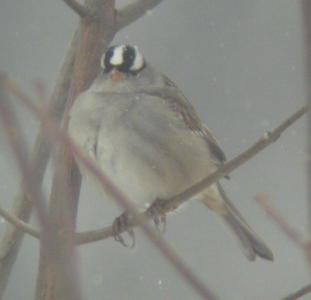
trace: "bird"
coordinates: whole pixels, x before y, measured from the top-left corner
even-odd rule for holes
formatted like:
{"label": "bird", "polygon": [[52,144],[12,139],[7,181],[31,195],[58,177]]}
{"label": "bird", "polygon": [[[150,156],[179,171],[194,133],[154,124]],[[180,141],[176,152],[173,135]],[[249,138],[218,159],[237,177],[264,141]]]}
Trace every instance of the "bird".
{"label": "bird", "polygon": [[[193,106],[174,83],[169,78],[158,71],[147,61],[136,46],[122,44],[109,47],[100,60],[100,72],[88,89],[79,95],[70,109],[69,116],[68,133],[73,141],[109,178],[139,211],[143,211],[158,199],[165,201],[182,192],[218,169],[226,160],[225,154],[208,128],[201,121]],[[272,261],[273,253],[259,236],[254,231],[226,195],[220,183],[216,181],[190,200],[200,201],[222,219],[237,239],[244,255],[252,262],[257,257]],[[87,178],[91,177],[89,171],[78,162],[81,174]]]}

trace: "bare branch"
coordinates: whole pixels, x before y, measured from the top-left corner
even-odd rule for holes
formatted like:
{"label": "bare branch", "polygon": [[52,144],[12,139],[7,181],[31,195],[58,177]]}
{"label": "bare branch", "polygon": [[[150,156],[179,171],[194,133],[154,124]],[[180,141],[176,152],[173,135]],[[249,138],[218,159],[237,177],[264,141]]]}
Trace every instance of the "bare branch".
{"label": "bare branch", "polygon": [[283,300],[296,300],[307,294],[311,292],[311,284],[309,284],[305,286],[300,289],[294,293],[290,295],[289,295],[282,299]]}
{"label": "bare branch", "polygon": [[86,7],[78,2],[79,1],[73,0],[63,0],[70,8],[78,14],[81,18],[90,17],[93,15],[91,11]]}
{"label": "bare branch", "polygon": [[132,3],[127,5],[126,6],[119,9],[116,14],[116,24],[117,30],[119,30],[127,26],[141,17],[148,11],[150,10],[162,2],[164,0],[136,0]]}
{"label": "bare branch", "polygon": [[10,214],[6,211],[0,207],[0,216],[13,225],[19,230],[30,235],[35,238],[40,239],[40,231],[34,228],[28,224],[24,222],[15,216]]}
{"label": "bare branch", "polygon": [[[74,245],[72,235],[75,229],[77,212],[78,208],[81,177],[72,155],[67,148],[60,144],[55,161],[55,171],[53,176],[51,193],[49,203],[49,215],[52,220],[55,227],[56,237],[59,241],[59,248],[61,255],[57,258],[66,265],[67,272],[63,272],[57,267],[58,271],[55,273],[55,267],[47,258],[46,252],[48,250],[43,244],[40,253],[39,272],[37,279],[36,299],[49,299],[51,293],[64,296],[70,289],[64,289],[64,283],[69,287],[75,284],[74,279],[74,262],[71,255]],[[85,0],[85,6],[96,13],[96,18],[87,18],[87,22],[80,22],[79,33],[79,41],[77,47],[71,80],[62,123],[63,128],[67,128],[69,110],[77,95],[87,88],[96,76],[99,66],[98,62],[101,54],[113,37],[115,32],[114,28],[115,10],[115,0]],[[81,298],[76,295],[73,299]]]}
{"label": "bare branch", "polygon": [[[216,171],[208,176],[200,182],[191,187],[178,195],[164,202],[161,208],[163,213],[171,211],[175,209],[183,203],[212,184],[228,174],[249,160],[266,147],[278,139],[283,131],[284,131],[309,110],[308,106],[305,106],[291,116],[280,125],[269,133],[264,134],[255,144],[238,156],[225,164]],[[113,236],[113,231],[111,225],[105,228],[76,234],[77,242],[78,244],[82,244],[107,238]],[[126,230],[138,225],[138,224],[134,219],[126,229]],[[153,217],[153,215],[148,211],[143,214],[148,217]]]}
{"label": "bare branch", "polygon": [[46,133],[50,136],[51,140],[57,139],[72,151],[72,152],[97,179],[104,187],[107,193],[112,195],[116,202],[131,214],[137,220],[143,231],[148,236],[150,240],[162,253],[183,278],[205,299],[213,300],[217,298],[213,294],[205,285],[183,262],[175,252],[164,240],[155,229],[148,224],[146,218],[138,212],[136,208],[98,168],[71,142],[70,138],[57,127],[46,112],[34,105],[30,98],[23,93],[12,81],[8,81],[6,85],[9,91],[10,91],[21,100],[21,101],[46,127]]}
{"label": "bare branch", "polygon": [[[305,69],[304,67],[305,73],[305,87],[306,97],[309,105],[311,106],[311,47],[311,2],[307,0],[300,1],[303,26],[304,40],[304,63]],[[309,216],[308,214],[309,228],[309,232],[311,232],[311,162],[310,158],[307,162],[308,166],[308,194],[309,198],[308,204]],[[311,152],[311,113],[308,119],[308,132],[307,136],[308,148],[307,146],[308,156]]]}
{"label": "bare branch", "polygon": [[270,202],[267,196],[268,195],[261,194],[256,196],[255,195],[255,200],[263,207],[268,216],[270,216],[282,230],[293,242],[302,247],[306,247],[306,243],[298,232],[291,228],[287,221],[279,214],[273,206],[271,200]]}
{"label": "bare branch", "polygon": [[166,211],[174,210],[175,208],[179,206],[191,197],[197,194],[205,189],[210,185],[223,177],[227,175],[237,168],[243,164],[248,161],[265,148],[269,145],[275,142],[286,129],[296,121],[309,110],[309,106],[304,106],[299,110],[292,115],[276,128],[270,132],[266,132],[261,138],[249,148],[235,158],[226,163],[217,170],[195,185],[164,203],[163,204],[163,209]]}

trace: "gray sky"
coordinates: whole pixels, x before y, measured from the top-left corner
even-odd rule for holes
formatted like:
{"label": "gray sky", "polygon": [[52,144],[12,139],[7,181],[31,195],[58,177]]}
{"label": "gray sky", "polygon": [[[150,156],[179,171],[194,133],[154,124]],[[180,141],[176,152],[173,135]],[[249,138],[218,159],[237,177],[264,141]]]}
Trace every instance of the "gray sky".
{"label": "gray sky", "polygon": [[[116,36],[115,43],[128,43],[138,45],[149,61],[178,84],[180,88],[198,110],[200,116],[217,137],[230,159],[249,146],[264,132],[274,127],[303,105],[306,97],[304,80],[302,26],[299,2],[290,0],[261,1],[251,0],[226,1],[222,0],[167,0],[148,15],[127,28]],[[287,131],[280,140],[233,173],[230,181],[224,181],[224,186],[229,196],[252,226],[273,250],[276,260],[272,263],[260,260],[249,263],[241,253],[234,240],[215,216],[199,203],[193,203],[168,217],[168,227],[165,236],[187,263],[221,299],[246,299],[260,300],[279,299],[310,281],[307,265],[302,253],[275,225],[255,203],[254,196],[264,191],[294,228],[307,234],[306,143],[306,122],[303,118]],[[7,72],[31,93],[34,80],[41,78],[51,92],[65,53],[78,19],[61,1],[35,0],[20,1],[0,0],[0,33],[1,39],[0,70]],[[81,278],[86,299],[200,299],[176,274],[137,229],[137,243],[134,250],[125,249],[111,239],[79,248]],[[15,266],[5,299],[31,299],[35,284],[38,256],[38,244],[31,238],[27,237]],[[83,230],[101,227],[109,224],[117,215],[112,205],[103,199],[90,186],[83,186],[79,214],[79,229]],[[0,176],[1,206],[9,208],[19,180],[1,131],[0,133]],[[37,122],[22,110],[18,108],[23,127],[31,143],[36,132]],[[5,225],[0,222],[0,234]]]}

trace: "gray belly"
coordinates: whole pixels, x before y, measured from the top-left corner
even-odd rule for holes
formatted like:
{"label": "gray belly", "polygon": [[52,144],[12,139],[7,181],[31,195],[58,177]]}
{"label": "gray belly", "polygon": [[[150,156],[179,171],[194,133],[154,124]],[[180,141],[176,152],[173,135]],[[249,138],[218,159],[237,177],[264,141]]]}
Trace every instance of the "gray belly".
{"label": "gray belly", "polygon": [[103,121],[97,141],[96,160],[104,171],[131,200],[139,206],[143,206],[152,202],[157,198],[169,198],[181,192],[204,177],[216,168],[210,157],[206,143],[202,138],[186,129],[182,121],[174,115],[168,116],[165,111],[142,107],[128,110],[117,118],[108,117]]}

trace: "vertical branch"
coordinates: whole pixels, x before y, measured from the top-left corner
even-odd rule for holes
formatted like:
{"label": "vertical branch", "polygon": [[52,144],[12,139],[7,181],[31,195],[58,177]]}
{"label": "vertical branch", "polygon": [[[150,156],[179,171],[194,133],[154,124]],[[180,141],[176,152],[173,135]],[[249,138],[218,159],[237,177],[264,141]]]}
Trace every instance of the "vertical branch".
{"label": "vertical branch", "polygon": [[[96,12],[94,16],[82,18],[80,24],[80,36],[74,63],[73,72],[63,119],[63,127],[66,129],[68,122],[68,112],[74,100],[79,93],[87,88],[97,74],[100,56],[104,49],[112,39],[115,33],[114,28],[115,0],[86,0],[86,5],[91,11]],[[56,162],[51,194],[50,201],[50,218],[56,229],[61,246],[61,251],[64,257],[71,258],[73,251],[73,242],[72,237],[75,227],[76,218],[81,180],[81,177],[73,159],[72,155],[64,146],[60,146],[56,155]],[[65,274],[58,273],[58,266],[51,264],[48,258],[48,253],[43,244],[41,244],[40,253],[39,272],[37,282],[36,299],[63,299],[62,282],[66,281]]]}
{"label": "vertical branch", "polygon": [[[303,20],[305,39],[305,52],[306,68],[305,73],[307,88],[307,94],[308,104],[311,105],[311,2],[308,0],[302,0],[302,10]],[[311,159],[308,159],[309,177],[308,183],[309,199],[309,227],[310,227],[309,231],[311,232]],[[308,120],[308,158],[311,154],[311,116],[309,113]]]}

